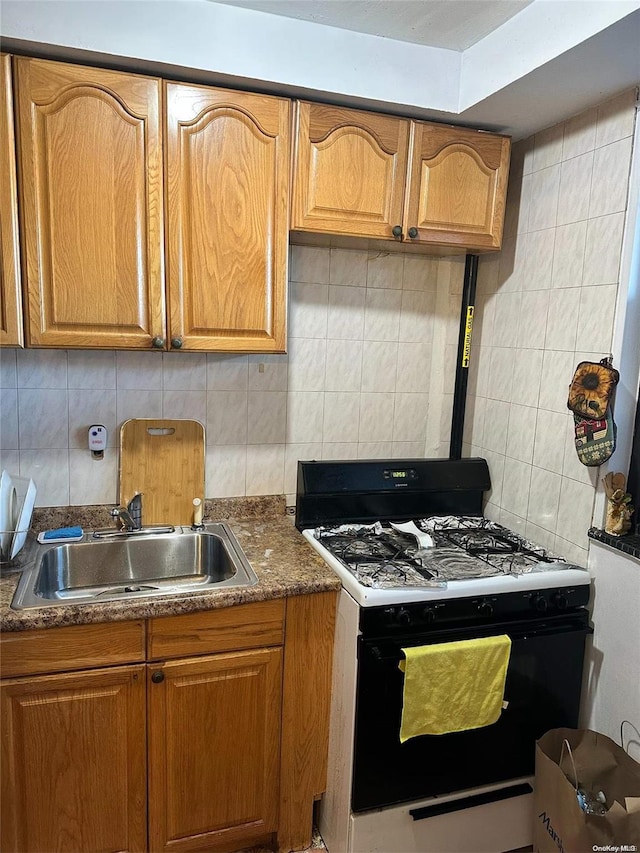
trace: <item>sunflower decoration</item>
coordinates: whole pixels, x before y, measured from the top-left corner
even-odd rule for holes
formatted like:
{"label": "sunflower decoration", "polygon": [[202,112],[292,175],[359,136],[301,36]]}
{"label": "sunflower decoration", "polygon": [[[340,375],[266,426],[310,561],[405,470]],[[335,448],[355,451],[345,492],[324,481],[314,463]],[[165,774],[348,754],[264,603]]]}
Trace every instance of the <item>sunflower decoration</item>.
{"label": "sunflower decoration", "polygon": [[588,362],[581,362],[576,369],[569,391],[569,395],[567,405],[569,409],[583,417],[595,419],[603,418],[606,413],[612,393],[619,379],[619,372],[612,368],[608,359],[603,359],[600,363]]}

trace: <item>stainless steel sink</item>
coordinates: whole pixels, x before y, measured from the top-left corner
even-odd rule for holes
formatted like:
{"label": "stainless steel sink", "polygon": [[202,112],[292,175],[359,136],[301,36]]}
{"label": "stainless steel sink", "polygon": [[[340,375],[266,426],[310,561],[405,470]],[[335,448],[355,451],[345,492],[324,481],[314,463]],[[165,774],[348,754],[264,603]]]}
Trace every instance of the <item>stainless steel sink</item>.
{"label": "stainless steel sink", "polygon": [[222,523],[207,525],[203,531],[193,531],[189,528],[177,528],[171,533],[151,533],[147,530],[135,535],[115,539],[86,536],[80,542],[48,546],[40,549],[34,566],[24,571],[11,605],[15,609],[19,609],[66,604],[95,603],[147,596],[177,595],[228,587],[249,586],[257,583],[257,578],[231,531]]}

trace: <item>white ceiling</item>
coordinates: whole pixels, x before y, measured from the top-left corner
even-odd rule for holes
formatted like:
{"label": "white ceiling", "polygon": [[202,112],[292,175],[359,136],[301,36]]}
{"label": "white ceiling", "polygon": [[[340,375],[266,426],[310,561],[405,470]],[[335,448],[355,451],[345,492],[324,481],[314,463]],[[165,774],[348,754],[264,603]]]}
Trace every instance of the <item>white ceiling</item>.
{"label": "white ceiling", "polygon": [[529,5],[534,0],[212,0],[227,5],[231,5],[305,21],[427,46],[463,51],[479,41]]}
{"label": "white ceiling", "polygon": [[255,90],[503,132],[519,140],[574,115],[640,82],[640,0],[162,0],[1,0],[0,30],[3,50],[38,54],[215,85]]}

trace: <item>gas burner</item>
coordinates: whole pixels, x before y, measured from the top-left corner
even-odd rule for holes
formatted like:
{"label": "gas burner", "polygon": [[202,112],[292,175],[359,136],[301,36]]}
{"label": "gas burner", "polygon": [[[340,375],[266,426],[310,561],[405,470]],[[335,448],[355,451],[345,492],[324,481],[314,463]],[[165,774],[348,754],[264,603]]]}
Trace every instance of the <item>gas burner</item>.
{"label": "gas burner", "polygon": [[416,549],[414,539],[377,525],[374,529],[353,527],[350,532],[347,527],[323,529],[317,532],[316,538],[348,568],[362,585],[377,588],[408,586],[424,586],[434,579],[437,574],[437,569],[425,569],[421,557],[422,552]]}
{"label": "gas burner", "polygon": [[431,534],[435,544],[433,548],[419,548],[413,536],[388,526],[387,522],[377,522],[373,525],[342,525],[332,528],[318,528],[314,536],[363,586],[379,589],[393,589],[442,585],[453,582],[509,576],[518,577],[556,565],[562,561],[515,533],[490,520],[475,516],[435,516],[417,520],[417,526]]}

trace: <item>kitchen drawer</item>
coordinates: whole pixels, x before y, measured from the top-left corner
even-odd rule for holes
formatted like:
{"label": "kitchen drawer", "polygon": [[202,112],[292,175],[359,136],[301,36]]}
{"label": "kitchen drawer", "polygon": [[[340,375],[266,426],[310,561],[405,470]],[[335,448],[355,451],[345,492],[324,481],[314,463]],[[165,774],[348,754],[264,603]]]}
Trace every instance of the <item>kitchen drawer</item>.
{"label": "kitchen drawer", "polygon": [[0,638],[0,672],[3,678],[18,676],[69,671],[144,661],[145,647],[145,625],[143,621],[133,621],[90,625],[82,625],[2,634]]}
{"label": "kitchen drawer", "polygon": [[284,644],[285,599],[276,599],[186,615],[148,619],[147,659],[152,660],[172,658]]}

